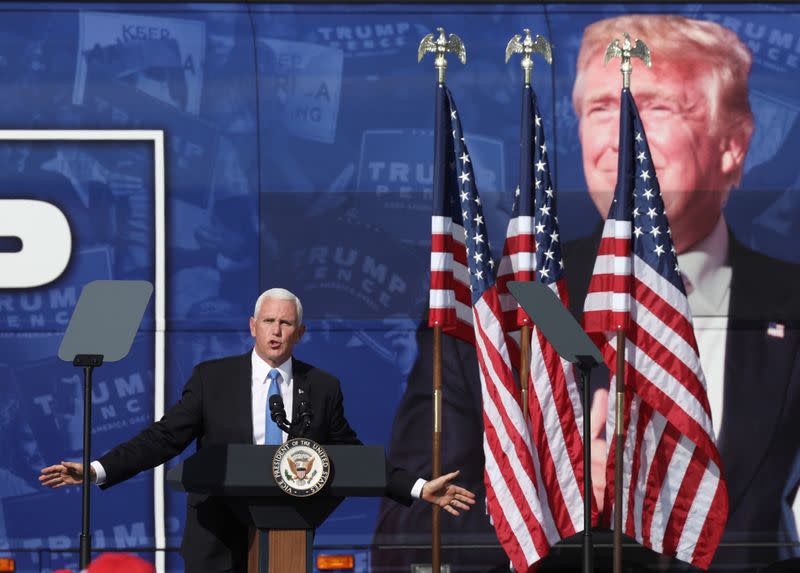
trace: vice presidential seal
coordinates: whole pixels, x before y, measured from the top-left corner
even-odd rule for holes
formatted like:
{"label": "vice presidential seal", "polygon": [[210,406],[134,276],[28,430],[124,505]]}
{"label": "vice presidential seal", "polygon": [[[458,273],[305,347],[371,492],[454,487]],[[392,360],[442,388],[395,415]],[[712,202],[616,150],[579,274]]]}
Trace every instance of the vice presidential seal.
{"label": "vice presidential seal", "polygon": [[330,475],[330,463],[327,453],[321,445],[311,440],[303,438],[294,438],[281,445],[274,454],[272,465],[272,473],[277,485],[287,494],[299,497],[307,497],[315,494],[321,490],[327,482]]}

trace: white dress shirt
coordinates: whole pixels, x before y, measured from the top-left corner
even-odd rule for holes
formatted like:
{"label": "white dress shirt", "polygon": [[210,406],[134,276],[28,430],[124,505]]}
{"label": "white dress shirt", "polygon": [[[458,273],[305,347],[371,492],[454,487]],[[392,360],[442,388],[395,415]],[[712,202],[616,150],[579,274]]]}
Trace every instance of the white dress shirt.
{"label": "white dress shirt", "polygon": [[729,239],[724,217],[721,215],[716,225],[709,235],[686,252],[678,255],[678,263],[686,288],[699,350],[701,364],[706,379],[708,396],[715,435],[718,439],[722,421],[724,397],[723,392],[730,291],[732,273],[728,258]]}
{"label": "white dress shirt", "polygon": [[[264,445],[268,415],[268,394],[270,382],[267,376],[273,367],[267,364],[253,349],[251,356],[252,374],[251,381],[253,436],[253,444]],[[293,381],[292,357],[275,368],[281,373],[278,380],[280,393],[283,399],[288,422],[290,421],[293,407]],[[102,485],[106,479],[106,473],[99,461],[91,461],[91,467],[95,470],[97,477],[95,484]],[[420,498],[422,489],[427,481],[419,477],[411,491],[411,496],[416,499]],[[282,440],[286,442],[287,434],[282,431]]]}
{"label": "white dress shirt", "polygon": [[[251,354],[252,374],[251,382],[253,433],[253,443],[259,445],[265,445],[266,423],[275,423],[269,418],[268,395],[270,383],[268,376],[273,367],[268,364],[253,350]],[[280,394],[283,400],[288,423],[291,422],[293,403],[293,382],[292,357],[275,368],[280,372],[278,383]],[[282,441],[286,441],[288,435],[282,431]]]}

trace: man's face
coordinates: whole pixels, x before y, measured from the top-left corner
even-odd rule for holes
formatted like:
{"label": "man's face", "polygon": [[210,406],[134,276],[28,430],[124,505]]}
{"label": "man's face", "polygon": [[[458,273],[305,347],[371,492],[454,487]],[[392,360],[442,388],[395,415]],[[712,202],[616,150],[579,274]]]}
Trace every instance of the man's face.
{"label": "man's face", "polygon": [[293,301],[267,298],[262,303],[256,316],[250,319],[250,328],[251,334],[255,339],[255,348],[258,355],[272,367],[276,367],[283,363],[291,356],[294,347],[304,334],[305,327],[298,324],[296,305]]}
{"label": "man's face", "polygon": [[[684,230],[715,223],[721,210],[735,170],[729,139],[721,135],[711,118],[707,92],[700,79],[706,71],[699,63],[687,61],[665,61],[649,70],[638,60],[633,60],[634,68],[631,79],[631,89],[641,116],[676,244],[680,252],[695,242],[680,239]],[[599,54],[595,64],[583,71],[583,86],[575,101],[580,120],[579,133],[583,151],[583,166],[589,192],[602,217],[607,215],[613,196],[617,173],[621,76],[618,65],[602,66]]]}

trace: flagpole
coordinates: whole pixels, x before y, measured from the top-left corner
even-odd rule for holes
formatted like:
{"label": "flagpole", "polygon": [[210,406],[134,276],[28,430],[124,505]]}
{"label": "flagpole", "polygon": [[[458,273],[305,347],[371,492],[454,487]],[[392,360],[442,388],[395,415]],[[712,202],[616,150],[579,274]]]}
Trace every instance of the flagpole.
{"label": "flagpole", "polygon": [[[435,326],[433,331],[434,335],[433,346],[433,363],[432,390],[433,394],[432,469],[432,479],[438,478],[441,474],[442,407],[442,349],[441,342],[442,330],[440,326]],[[432,504],[432,573],[439,573],[441,564],[441,510],[439,506]]]}
{"label": "flagpole", "polygon": [[[433,406],[432,433],[432,480],[441,476],[442,410],[442,351],[441,344],[442,328],[440,324],[434,324],[433,329],[434,334],[433,347],[432,399]],[[451,52],[457,55],[463,65],[466,61],[466,53],[463,43],[459,37],[453,34],[447,37],[443,28],[437,28],[438,37],[432,33],[427,34],[421,41],[418,48],[418,63],[422,60],[426,52],[435,53],[434,66],[437,71],[437,102],[440,95],[438,91],[444,87],[447,64],[446,53]],[[442,120],[440,107],[437,103],[436,110],[434,141],[434,186],[445,186],[445,178],[442,170],[446,155],[444,141],[445,134],[439,133],[439,126]],[[441,573],[441,510],[439,506],[432,505],[431,573]]]}
{"label": "flagpole", "polygon": [[520,340],[520,372],[521,394],[521,405],[523,414],[523,418],[526,422],[529,416],[528,399],[529,390],[530,358],[531,330],[529,324],[525,324],[521,327]]}
{"label": "flagpole", "polygon": [[[624,419],[625,403],[625,351],[626,337],[623,325],[618,325],[616,331],[616,389],[615,434],[614,499],[614,542],[613,573],[622,573],[623,488],[623,456],[625,444]],[[608,63],[611,59],[617,57],[621,58],[620,70],[623,81],[623,92],[630,89],[630,81],[632,70],[631,58],[639,58],[649,67],[651,66],[650,53],[644,42],[638,39],[632,44],[628,33],[623,33],[623,42],[616,39],[609,44],[605,53],[604,64]],[[620,126],[620,141],[624,135]],[[622,154],[622,144],[618,151]],[[620,172],[618,176],[628,176]]]}
{"label": "flagpole", "polygon": [[614,521],[613,573],[622,573],[622,515],[623,469],[624,433],[625,372],[625,350],[626,338],[623,326],[618,326],[616,333],[616,402],[615,435]]}
{"label": "flagpole", "polygon": [[[522,54],[520,64],[523,71],[524,90],[522,98],[529,98],[528,91],[531,87],[534,63],[533,58],[533,53],[540,53],[548,63],[552,64],[552,51],[548,40],[538,34],[534,40],[529,29],[523,29],[524,37],[520,35],[513,36],[506,46],[505,58],[507,64],[512,54],[517,53]],[[521,403],[523,414],[523,419],[527,421],[529,416],[528,396],[529,392],[530,362],[531,330],[529,318],[526,316],[520,332],[520,375]],[[530,197],[530,178],[526,175],[531,168],[532,157],[522,157],[520,163],[520,193],[525,193]],[[525,114],[525,101],[523,101],[522,138],[531,137],[530,126],[525,124],[531,120]],[[533,265],[531,260],[531,270],[533,273]]]}

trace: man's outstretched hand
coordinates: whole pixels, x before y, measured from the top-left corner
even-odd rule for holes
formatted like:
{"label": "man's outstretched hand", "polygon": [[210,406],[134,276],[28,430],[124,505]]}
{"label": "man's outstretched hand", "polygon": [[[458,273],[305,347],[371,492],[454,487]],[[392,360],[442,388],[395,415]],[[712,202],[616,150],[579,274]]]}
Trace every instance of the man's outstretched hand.
{"label": "man's outstretched hand", "polygon": [[[68,462],[62,461],[61,463],[51,466],[42,469],[39,478],[41,484],[52,488],[56,488],[68,485],[78,485],[82,484],[83,478],[83,464],[75,462]],[[96,482],[96,476],[94,469],[90,467],[90,482]]]}
{"label": "man's outstretched hand", "polygon": [[468,490],[459,486],[449,483],[459,475],[460,471],[456,471],[426,482],[422,489],[420,497],[429,503],[437,505],[454,516],[460,515],[459,510],[468,511],[475,502],[475,494]]}

